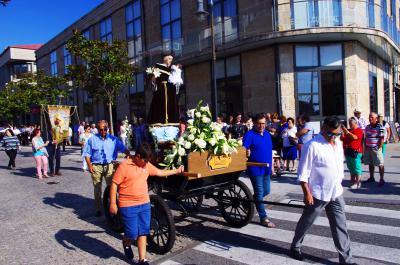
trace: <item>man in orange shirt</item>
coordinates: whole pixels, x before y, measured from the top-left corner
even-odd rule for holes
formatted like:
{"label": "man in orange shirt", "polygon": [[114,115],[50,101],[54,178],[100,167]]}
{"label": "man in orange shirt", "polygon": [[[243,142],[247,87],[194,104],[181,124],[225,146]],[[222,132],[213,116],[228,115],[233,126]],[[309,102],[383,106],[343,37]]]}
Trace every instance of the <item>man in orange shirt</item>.
{"label": "man in orange shirt", "polygon": [[132,260],[133,254],[130,242],[137,239],[137,243],[139,255],[139,264],[150,264],[145,260],[146,250],[146,237],[150,231],[150,222],[151,218],[150,199],[148,192],[147,180],[148,176],[167,176],[182,173],[184,169],[182,166],[174,170],[161,170],[157,168],[148,161],[151,156],[151,146],[145,143],[138,148],[135,155],[123,161],[118,167],[113,177],[110,192],[110,213],[115,215],[119,211],[116,202],[116,194],[118,189],[119,195],[119,199],[118,203],[120,214],[124,227],[123,247],[127,259]]}

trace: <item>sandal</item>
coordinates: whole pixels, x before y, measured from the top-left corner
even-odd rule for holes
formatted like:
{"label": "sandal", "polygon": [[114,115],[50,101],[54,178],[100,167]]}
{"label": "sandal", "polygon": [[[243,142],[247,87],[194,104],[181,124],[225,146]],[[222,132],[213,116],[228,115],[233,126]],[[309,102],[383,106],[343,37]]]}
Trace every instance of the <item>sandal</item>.
{"label": "sandal", "polygon": [[267,218],[265,219],[260,222],[261,225],[266,227],[269,228],[275,228],[276,226],[275,224],[268,219]]}
{"label": "sandal", "polygon": [[133,260],[134,256],[131,246],[132,245],[125,246],[123,242],[123,246],[125,257],[129,260]]}

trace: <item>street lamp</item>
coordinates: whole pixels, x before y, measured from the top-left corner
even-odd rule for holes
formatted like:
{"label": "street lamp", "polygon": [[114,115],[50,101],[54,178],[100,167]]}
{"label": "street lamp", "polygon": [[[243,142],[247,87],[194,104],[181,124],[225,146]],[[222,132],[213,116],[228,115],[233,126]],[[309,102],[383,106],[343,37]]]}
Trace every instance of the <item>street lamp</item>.
{"label": "street lamp", "polygon": [[212,55],[212,78],[213,82],[212,91],[212,99],[213,117],[215,122],[217,119],[218,114],[217,93],[216,69],[216,50],[214,30],[214,24],[213,7],[214,5],[213,0],[208,0],[207,4],[209,8],[209,12],[205,11],[204,8],[204,0],[197,0],[197,9],[196,14],[200,20],[204,20],[207,16],[210,18],[211,41]]}

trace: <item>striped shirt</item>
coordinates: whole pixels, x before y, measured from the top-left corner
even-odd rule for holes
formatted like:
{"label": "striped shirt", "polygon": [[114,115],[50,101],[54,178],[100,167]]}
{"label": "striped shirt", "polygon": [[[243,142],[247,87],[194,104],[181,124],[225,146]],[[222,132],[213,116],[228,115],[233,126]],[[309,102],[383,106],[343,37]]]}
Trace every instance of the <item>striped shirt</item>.
{"label": "striped shirt", "polygon": [[19,140],[18,140],[17,136],[4,136],[0,143],[0,147],[3,149],[8,150],[18,149],[18,148],[20,144]]}
{"label": "striped shirt", "polygon": [[385,128],[380,124],[378,123],[374,126],[371,124],[367,125],[365,129],[365,145],[370,148],[377,148],[381,139],[384,139]]}

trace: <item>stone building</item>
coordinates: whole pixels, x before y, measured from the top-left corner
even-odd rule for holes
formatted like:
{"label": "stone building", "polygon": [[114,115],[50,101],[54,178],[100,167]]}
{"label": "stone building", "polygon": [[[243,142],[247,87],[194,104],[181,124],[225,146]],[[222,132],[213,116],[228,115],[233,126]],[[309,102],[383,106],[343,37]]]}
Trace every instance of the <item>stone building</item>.
{"label": "stone building", "polygon": [[28,73],[32,73],[36,72],[36,62],[35,51],[43,45],[37,44],[32,44],[30,45],[12,45],[7,47],[0,55],[0,89],[3,89],[7,83],[16,81],[20,78],[22,74]]}
{"label": "stone building", "polygon": [[[352,116],[355,108],[360,109],[365,117],[371,111],[383,113],[387,120],[397,120],[399,95],[397,66],[400,53],[399,14],[400,0],[214,0],[215,39],[217,59],[215,73],[217,84],[218,112],[226,115],[236,112],[248,113],[265,112],[277,112],[292,117],[302,114],[309,114],[314,121],[319,121],[329,115],[337,115],[343,119]],[[87,38],[105,40],[122,39],[128,42],[129,62],[139,65],[139,72],[135,73],[135,83],[126,86],[118,97],[115,109],[117,119],[146,114],[151,101],[152,92],[146,86],[146,79],[142,71],[160,60],[164,51],[171,50],[175,55],[175,61],[183,64],[185,85],[180,94],[181,109],[194,107],[200,99],[211,104],[212,98],[213,74],[211,68],[211,39],[209,18],[200,19],[196,14],[197,6],[195,0],[107,0],[57,35],[37,51],[38,67],[54,75],[65,73],[65,68],[73,59],[64,46],[72,34],[72,29],[79,29]],[[87,120],[107,119],[104,103],[91,97],[84,91],[77,89],[73,94],[69,103],[79,106],[80,116]]]}

